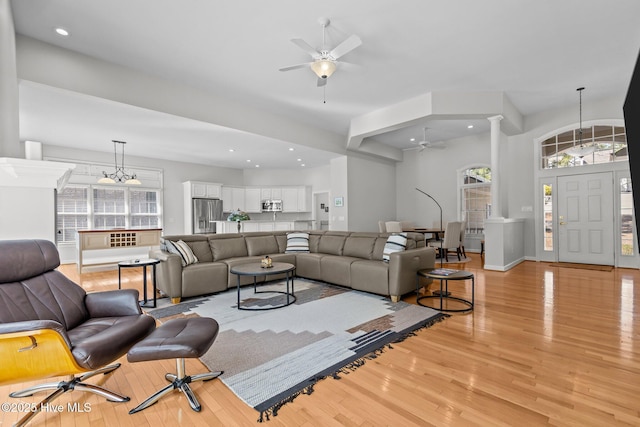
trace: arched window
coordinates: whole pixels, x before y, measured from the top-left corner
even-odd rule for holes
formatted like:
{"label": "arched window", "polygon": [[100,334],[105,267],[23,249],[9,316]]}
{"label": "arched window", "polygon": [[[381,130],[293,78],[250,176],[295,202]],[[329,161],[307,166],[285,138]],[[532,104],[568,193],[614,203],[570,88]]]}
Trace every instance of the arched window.
{"label": "arched window", "polygon": [[566,131],[548,138],[541,143],[541,160],[543,169],[548,169],[605,163],[624,160],[628,160],[626,137],[624,126],[603,125],[595,125],[588,127],[583,127],[582,141],[580,141],[579,128]]}
{"label": "arched window", "polygon": [[491,168],[479,166],[474,166],[462,171],[460,189],[461,205],[461,219],[466,222],[465,234],[474,234],[483,233],[484,229],[484,220],[490,216],[491,210]]}

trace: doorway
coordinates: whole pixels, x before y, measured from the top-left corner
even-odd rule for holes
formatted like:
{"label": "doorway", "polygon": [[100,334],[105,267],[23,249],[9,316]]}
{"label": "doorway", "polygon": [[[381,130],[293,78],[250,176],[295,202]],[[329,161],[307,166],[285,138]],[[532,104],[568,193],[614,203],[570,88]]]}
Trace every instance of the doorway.
{"label": "doorway", "polygon": [[565,176],[559,176],[557,183],[558,192],[557,197],[558,206],[557,213],[558,235],[558,261],[565,262],[610,265],[615,264],[614,213],[613,176],[611,172],[585,174]]}

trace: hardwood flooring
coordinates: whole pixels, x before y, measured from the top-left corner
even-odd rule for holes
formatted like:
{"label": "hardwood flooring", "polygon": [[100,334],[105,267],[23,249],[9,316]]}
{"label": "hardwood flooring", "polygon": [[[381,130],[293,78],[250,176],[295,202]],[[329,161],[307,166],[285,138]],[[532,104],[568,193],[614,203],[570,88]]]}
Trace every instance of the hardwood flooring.
{"label": "hardwood flooring", "polygon": [[[473,313],[456,315],[404,341],[340,380],[326,379],[318,383],[313,394],[300,396],[292,403],[286,405],[266,424],[273,426],[542,426],[589,426],[640,425],[640,270],[621,269],[606,272],[554,267],[547,263],[526,262],[505,273],[482,270],[478,254],[470,254],[473,260],[462,268],[474,273],[476,278],[476,305]],[[193,389],[203,406],[202,413],[192,412],[181,393],[175,392],[155,405],[135,415],[128,415],[128,410],[165,384],[164,373],[176,371],[173,360],[130,364],[122,357],[122,368],[98,380],[131,398],[130,402],[118,404],[81,392],[68,393],[54,403],[64,405],[62,413],[43,413],[34,418],[32,426],[216,426],[255,426],[259,414],[243,403],[218,380],[194,384]],[[82,274],[79,278],[73,266],[62,266],[60,270],[89,290],[117,289],[117,271]],[[36,402],[41,398],[10,399],[8,392],[24,388],[27,384],[0,387],[1,402]],[[124,287],[141,287],[141,272],[124,269]],[[91,412],[73,413],[66,405],[73,402],[86,403]],[[0,415],[0,425],[8,425],[18,419],[18,414],[3,411]],[[204,366],[197,360],[187,360],[187,373],[204,372]],[[454,292],[469,292],[470,284],[453,287]],[[406,301],[415,303],[415,296],[407,296]]]}

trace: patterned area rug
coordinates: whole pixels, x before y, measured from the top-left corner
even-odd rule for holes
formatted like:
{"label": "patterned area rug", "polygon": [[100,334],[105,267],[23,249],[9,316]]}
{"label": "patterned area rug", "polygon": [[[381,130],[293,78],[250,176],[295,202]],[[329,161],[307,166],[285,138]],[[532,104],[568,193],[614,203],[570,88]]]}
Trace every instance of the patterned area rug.
{"label": "patterned area rug", "polygon": [[[328,376],[339,378],[339,374],[349,372],[380,353],[392,343],[401,341],[418,329],[428,327],[448,316],[435,310],[403,302],[393,303],[388,298],[303,279],[295,279],[296,302],[289,306],[269,311],[237,311],[237,294],[235,290],[151,310],[150,314],[161,321],[171,317],[190,316],[212,317],[219,322],[220,332],[212,347],[200,360],[212,370],[224,370],[220,378],[240,399],[260,412],[259,422],[277,414],[279,408],[301,394],[312,394],[314,383]],[[241,306],[260,307],[282,304],[283,295],[268,293],[253,294],[253,287],[243,287],[241,294]],[[259,291],[282,290],[285,284],[274,282],[259,286]]]}

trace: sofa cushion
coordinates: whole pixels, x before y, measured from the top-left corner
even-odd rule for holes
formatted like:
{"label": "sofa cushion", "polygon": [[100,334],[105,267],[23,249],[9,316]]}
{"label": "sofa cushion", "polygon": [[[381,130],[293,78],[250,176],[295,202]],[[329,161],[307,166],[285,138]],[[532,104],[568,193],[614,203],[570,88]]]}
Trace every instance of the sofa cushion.
{"label": "sofa cushion", "polygon": [[184,241],[191,249],[198,260],[198,262],[212,262],[213,258],[210,247],[209,242],[205,240],[206,241]]}
{"label": "sofa cushion", "polygon": [[385,245],[382,258],[384,262],[389,262],[391,253],[403,251],[407,248],[407,238],[406,233],[394,233],[389,236]]}
{"label": "sofa cushion", "polygon": [[213,256],[213,260],[216,261],[224,260],[229,258],[242,257],[248,256],[246,243],[244,237],[236,237],[232,238],[209,239],[209,242]]}
{"label": "sofa cushion", "polygon": [[190,285],[182,289],[182,297],[189,297],[209,294],[222,291],[228,289],[228,268],[226,264],[221,262],[217,263],[211,262],[204,263],[200,262],[186,267],[182,270],[182,282]]}
{"label": "sofa cushion", "polygon": [[287,242],[287,238],[286,234],[281,234],[283,235],[277,235],[275,236],[278,246],[278,252],[281,253],[285,253],[286,249]]}
{"label": "sofa cushion", "polygon": [[271,235],[272,236],[246,236],[245,239],[247,250],[249,256],[255,256],[271,254],[278,253],[279,249],[275,236]]}
{"label": "sofa cushion", "polygon": [[378,260],[359,260],[352,263],[350,272],[351,276],[351,288],[357,290],[371,292],[382,295],[389,295],[389,264]]}
{"label": "sofa cushion", "polygon": [[318,252],[325,254],[336,255],[340,256],[343,252],[343,248],[345,243],[346,237],[342,236],[327,235],[323,235],[320,239],[318,247]]}
{"label": "sofa cushion", "polygon": [[293,232],[287,234],[287,245],[285,253],[309,253],[309,234],[301,232]]}
{"label": "sofa cushion", "polygon": [[346,239],[343,250],[343,255],[346,256],[356,257],[366,259],[372,259],[374,248],[375,242],[375,238],[369,237],[357,237],[351,236]]}
{"label": "sofa cushion", "polygon": [[351,285],[351,276],[350,272],[352,263],[359,260],[359,258],[343,256],[326,255],[321,258],[320,263],[322,276],[321,280],[338,285],[350,287]]}
{"label": "sofa cushion", "polygon": [[296,255],[296,276],[317,280],[322,280],[322,272],[320,263],[322,258],[328,255],[317,253],[300,253]]}
{"label": "sofa cushion", "polygon": [[194,254],[192,250],[187,243],[181,240],[175,241],[165,240],[165,244],[168,252],[176,254],[180,256],[182,265],[184,267],[188,265],[193,264],[198,262],[198,258]]}

